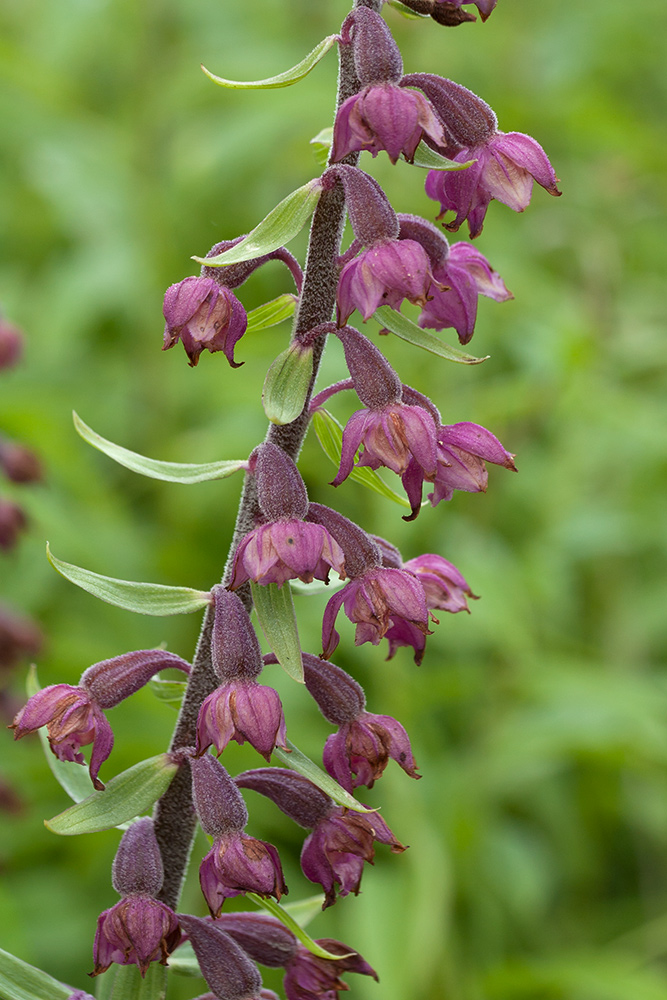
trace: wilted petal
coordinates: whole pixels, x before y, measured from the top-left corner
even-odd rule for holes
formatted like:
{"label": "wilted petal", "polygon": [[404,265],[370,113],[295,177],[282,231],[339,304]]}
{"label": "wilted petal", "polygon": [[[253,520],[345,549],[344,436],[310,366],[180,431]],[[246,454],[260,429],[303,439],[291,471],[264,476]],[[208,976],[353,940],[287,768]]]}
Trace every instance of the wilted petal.
{"label": "wilted petal", "polygon": [[180,934],[177,917],[168,906],[145,894],[134,894],[123,899],[113,907],[103,912],[99,917],[93,950],[95,966],[93,976],[103,973],[112,963],[124,965],[136,964],[144,977],[150,963],[156,960],[163,964],[180,939]]}

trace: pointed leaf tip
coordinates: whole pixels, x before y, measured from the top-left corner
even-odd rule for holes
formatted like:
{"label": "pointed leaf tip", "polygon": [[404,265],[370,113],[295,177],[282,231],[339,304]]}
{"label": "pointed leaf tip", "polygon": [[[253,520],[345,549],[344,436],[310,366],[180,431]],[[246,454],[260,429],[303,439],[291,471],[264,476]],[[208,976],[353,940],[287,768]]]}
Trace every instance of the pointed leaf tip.
{"label": "pointed leaf tip", "polygon": [[158,584],[122,580],[103,576],[58,559],[53,555],[47,542],[47,557],[52,566],[65,578],[90,594],[108,603],[126,610],[148,615],[159,616],[193,612],[204,608],[210,601],[211,597],[210,593],[183,587],[176,587]]}
{"label": "pointed leaf tip", "polygon": [[103,791],[98,791],[43,823],[51,832],[66,836],[95,832],[115,827],[147,812],[164,793],[178,770],[178,766],[168,754],[160,754],[135,765],[110,780]]}
{"label": "pointed leaf tip", "polygon": [[184,484],[192,484],[212,480],[225,478],[240,470],[247,468],[247,460],[222,461],[210,463],[177,463],[152,459],[118,445],[100,436],[91,428],[73,411],[72,415],[75,428],[80,436],[88,443],[121,465],[130,470],[153,479]]}
{"label": "pointed leaf tip", "polygon": [[380,306],[373,315],[383,328],[397,336],[401,339],[449,361],[470,365],[483,363],[490,356],[480,357],[475,357],[449,345],[427,330],[423,329],[399,312],[388,306]]}
{"label": "pointed leaf tip", "polygon": [[280,904],[269,898],[262,897],[249,891],[246,896],[257,905],[265,909],[284,924],[301,942],[313,955],[321,958],[339,960],[343,958],[351,957],[356,953],[352,952],[342,955],[329,952],[313,940],[307,933]]}
{"label": "pointed leaf tip", "polygon": [[220,86],[235,89],[272,89],[290,86],[307,76],[339,38],[337,35],[330,35],[321,41],[304,59],[288,70],[269,78],[253,81],[233,81],[215,75],[202,65],[201,68],[208,78]]}
{"label": "pointed leaf tip", "polygon": [[208,267],[224,266],[249,260],[271,252],[286,244],[298,234],[313,214],[322,190],[321,180],[317,177],[294,191],[279,203],[247,236],[225,252],[212,257],[193,257],[192,259]]}

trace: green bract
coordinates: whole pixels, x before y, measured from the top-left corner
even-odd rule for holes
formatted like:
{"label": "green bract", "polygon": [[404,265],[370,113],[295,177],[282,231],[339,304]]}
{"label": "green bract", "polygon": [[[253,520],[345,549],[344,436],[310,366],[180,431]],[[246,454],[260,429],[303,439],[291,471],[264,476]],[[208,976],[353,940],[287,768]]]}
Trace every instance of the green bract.
{"label": "green bract", "polygon": [[422,140],[417,148],[413,158],[412,165],[426,169],[444,171],[458,171],[466,169],[476,162],[474,159],[461,163],[455,161],[442,156],[432,149]]}
{"label": "green bract", "polygon": [[488,355],[480,358],[468,354],[443,342],[433,334],[421,328],[406,317],[389,306],[382,306],[373,313],[375,319],[387,330],[405,341],[447,360],[465,364],[478,364],[488,359]]}
{"label": "green bract", "polygon": [[212,81],[223,87],[238,89],[272,89],[290,86],[305,77],[331,48],[337,40],[338,35],[330,35],[324,39],[301,61],[289,70],[266,79],[255,81],[234,81],[219,77],[215,75],[202,65],[202,70]]}
{"label": "green bract", "polygon": [[339,959],[352,956],[353,952],[342,955],[329,952],[314,941],[307,933],[280,904],[269,898],[262,897],[249,891],[246,897],[265,909],[284,924],[301,942],[312,954],[325,959]]}
{"label": "green bract", "polygon": [[118,826],[148,811],[167,789],[178,769],[178,765],[166,754],[160,754],[136,764],[109,781],[104,791],[97,791],[49,820],[45,820],[45,825],[51,832],[67,836],[100,831]]}
{"label": "green bract", "polygon": [[246,334],[256,332],[277,325],[292,316],[295,310],[297,300],[297,296],[291,293],[284,294],[248,312]]}
{"label": "green bract", "polygon": [[223,266],[248,260],[276,250],[294,238],[309,220],[314,211],[320,196],[322,188],[320,179],[313,179],[287,196],[242,240],[226,251],[213,257],[192,257],[198,262],[208,267]]}
{"label": "green bract", "polygon": [[73,410],[73,419],[76,430],[83,439],[124,467],[150,478],[177,483],[190,484],[225,478],[242,469],[247,468],[247,460],[236,460],[197,464],[190,464],[161,461],[148,458],[105,439],[95,432]]}
{"label": "green bract", "polygon": [[135,965],[121,965],[113,964],[98,980],[97,994],[98,1000],[163,1000],[166,996],[168,969],[157,962],[152,962],[148,967],[145,977],[141,977],[139,968]]}
{"label": "green bract", "polygon": [[261,585],[251,581],[252,598],[259,621],[268,643],[281,665],[292,678],[300,683],[304,683],[303,668],[301,656],[301,648],[291,590],[287,584],[280,587],[276,584]]}
{"label": "green bract", "polygon": [[274,360],[269,368],[265,379],[262,396],[263,407],[268,418],[273,424],[284,425],[290,423],[302,413],[304,407],[312,377],[313,365],[312,361],[313,355],[312,349],[304,349],[294,342]]}
{"label": "green bract", "polygon": [[47,542],[47,557],[55,569],[68,580],[99,599],[123,609],[147,615],[160,616],[192,612],[204,608],[210,601],[210,593],[195,590],[188,588],[121,580],[100,575],[60,560],[53,556]]}
{"label": "green bract", "polygon": [[339,805],[361,813],[373,813],[378,810],[367,808],[359,803],[329,775],[304,754],[288,739],[286,742],[288,747],[287,751],[277,747],[272,752],[286,765],[308,779],[323,791]]}

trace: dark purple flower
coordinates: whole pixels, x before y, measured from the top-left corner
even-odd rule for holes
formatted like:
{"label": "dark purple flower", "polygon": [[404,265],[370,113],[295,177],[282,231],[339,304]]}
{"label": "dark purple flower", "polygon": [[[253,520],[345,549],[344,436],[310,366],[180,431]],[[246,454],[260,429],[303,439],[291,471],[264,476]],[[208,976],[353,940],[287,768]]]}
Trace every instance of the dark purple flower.
{"label": "dark purple flower", "polygon": [[419,666],[424,658],[426,639],[426,635],[414,625],[404,620],[397,620],[386,632],[385,637],[388,642],[388,654],[387,659],[392,659],[399,647],[411,647],[414,652],[414,662]]}
{"label": "dark purple flower", "polygon": [[364,319],[369,319],[380,305],[386,304],[397,311],[404,299],[422,306],[426,305],[433,278],[428,257],[423,248],[415,241],[394,239],[376,242],[344,266],[340,274],[337,295],[337,324],[342,327],[355,309],[359,309]]}
{"label": "dark purple flower", "polygon": [[301,857],[302,870],[309,880],[322,885],[326,898],[323,908],[333,904],[336,897],[336,885],[340,886],[339,895],[358,893],[364,861],[373,862],[375,841],[389,845],[395,854],[406,850],[377,813],[363,814],[337,806],[328,796],[307,779],[291,770],[273,767],[251,770],[238,775],[235,781],[239,787],[253,789],[270,798],[289,817],[301,826],[312,829],[303,846]]}
{"label": "dark purple flower", "polygon": [[89,768],[91,780],[98,790],[105,788],[97,777],[100,767],[109,756],[113,746],[113,733],[105,715],[97,704],[83,688],[65,684],[58,684],[42,689],[33,696],[17,715],[10,728],[15,729],[14,738],[19,739],[46,725],[51,751],[62,761],[85,763],[79,748],[92,743],[93,747]]}
{"label": "dark purple flower", "polygon": [[455,218],[444,226],[450,231],[456,231],[467,218],[471,239],[481,234],[488,205],[493,198],[521,213],[530,203],[534,180],[555,197],[561,194],[557,187],[558,181],[550,162],[541,146],[530,136],[519,133],[504,133],[496,131],[481,144],[461,148],[453,158],[457,162],[477,161],[463,171],[429,171],[426,183],[426,195],[440,202],[442,215],[451,210],[455,212]]}
{"label": "dark purple flower", "polygon": [[497,0],[435,0],[436,6],[449,7],[458,10],[463,5],[467,5],[474,3],[477,7],[483,22],[488,18],[495,7]]}
{"label": "dark purple flower", "polygon": [[447,260],[443,267],[432,269],[436,283],[431,290],[431,296],[424,306],[418,322],[421,327],[439,330],[452,327],[456,330],[461,344],[468,344],[475,328],[478,298],[480,294],[500,302],[513,298],[499,275],[490,266],[486,258],[469,243],[459,242],[450,247]]}
{"label": "dark purple flower", "polygon": [[9,668],[15,665],[21,658],[37,655],[42,643],[42,636],[37,626],[30,620],[16,615],[6,606],[0,603],[0,668]]}
{"label": "dark purple flower", "polygon": [[151,819],[145,818],[133,823],[123,836],[112,869],[112,881],[115,889],[123,898],[116,905],[105,911],[99,916],[93,949],[95,968],[91,975],[95,976],[105,971],[113,963],[124,965],[136,964],[144,977],[150,962],[158,960],[162,965],[181,939],[177,917],[170,908],[155,898],[162,887],[163,871],[160,853]]}
{"label": "dark purple flower", "polygon": [[395,760],[409,776],[417,778],[416,767],[408,736],[403,726],[390,716],[371,714],[365,710],[365,696],[362,688],[350,675],[332,663],[307,654],[302,654],[306,687],[317,703],[326,719],[339,727],[337,732],[328,737],[323,752],[323,763],[329,774],[350,793],[358,786],[365,785],[370,788],[382,774],[390,758]]}
{"label": "dark purple flower", "polygon": [[196,366],[202,351],[206,349],[211,352],[223,351],[232,367],[240,367],[234,360],[234,347],[247,328],[247,315],[243,306],[230,289],[222,286],[212,278],[192,276],[169,287],[165,295],[163,311],[166,321],[163,350],[171,348],[181,339],[191,366]]}
{"label": "dark purple flower", "polygon": [[272,845],[256,839],[243,832],[248,820],[247,810],[238,789],[223,766],[211,755],[191,759],[194,805],[204,832],[214,838],[214,844],[200,866],[200,884],[211,913],[218,916],[225,899],[249,892],[254,892],[265,896],[272,895],[277,899],[287,892],[278,853]]}
{"label": "dark purple flower", "polygon": [[444,610],[453,613],[469,610],[467,599],[477,599],[461,573],[453,564],[437,554],[430,553],[415,558],[404,563],[403,569],[416,575],[424,590],[428,608]]}
{"label": "dark purple flower", "polygon": [[219,915],[225,900],[249,892],[253,892],[263,896],[273,896],[278,900],[287,892],[278,852],[272,845],[241,832],[231,832],[224,836],[217,838],[212,848],[202,861],[199,872],[201,889],[211,912],[214,916]]}
{"label": "dark purple flower", "polygon": [[325,608],[322,631],[323,657],[329,658],[338,645],[340,637],[334,626],[336,618],[342,606],[348,618],[356,624],[355,645],[360,645],[367,641],[376,646],[392,626],[398,622],[408,622],[422,637],[428,634],[428,611],[422,587],[413,575],[398,569],[376,567],[351,580],[347,585],[331,597]]}
{"label": "dark purple flower", "polygon": [[287,1000],[335,1000],[339,992],[349,988],[340,977],[345,971],[370,976],[377,981],[378,977],[374,969],[357,953],[340,942],[332,939],[317,939],[316,943],[328,951],[345,957],[335,960],[325,959],[314,955],[303,946],[298,944],[294,957],[286,969],[283,986]]}
{"label": "dark purple flower", "polygon": [[220,687],[205,699],[200,709],[197,724],[197,753],[201,754],[213,744],[218,754],[222,753],[231,739],[242,745],[247,740],[268,762],[275,746],[286,748],[285,721],[280,697],[275,690],[252,681],[237,681]]}
{"label": "dark purple flower", "polygon": [[93,743],[89,767],[90,776],[96,789],[101,790],[105,787],[98,777],[100,767],[109,756],[114,743],[113,732],[102,710],[113,707],[145,685],[159,670],[174,667],[188,673],[189,665],[178,656],[163,650],[143,650],[125,654],[93,665],[82,674],[79,686],[60,684],[49,686],[36,693],[16,716],[11,726],[16,740],[46,725],[51,749],[60,760],[85,764],[80,748]]}
{"label": "dark purple flower", "polygon": [[364,450],[357,463],[358,467],[368,467],[375,469],[384,466],[401,476],[405,473],[411,461],[415,461],[423,471],[426,478],[434,476],[436,468],[436,426],[430,414],[420,406],[409,406],[400,401],[379,409],[366,409],[355,412],[348,421],[343,433],[340,468],[331,485],[338,486],[345,480],[352,470],[357,451],[363,444]]}
{"label": "dark purple flower", "polygon": [[7,478],[16,483],[27,483],[38,482],[42,477],[42,468],[38,458],[32,451],[18,444],[5,440],[0,440],[0,467]]}
{"label": "dark purple flower", "polygon": [[14,366],[20,359],[23,352],[23,337],[20,331],[0,317],[0,370],[6,369]]}
{"label": "dark purple flower", "polygon": [[19,505],[0,497],[0,550],[9,551],[14,548],[18,541],[19,535],[27,526],[27,519],[23,510]]}
{"label": "dark purple flower", "polygon": [[247,740],[268,760],[276,745],[285,748],[285,723],[281,701],[276,691],[258,684],[256,680],[263,666],[259,644],[249,616],[238,596],[219,585],[212,587],[214,618],[211,645],[213,667],[222,684],[203,701],[198,715],[196,753],[201,756],[212,744],[220,755],[231,739],[241,744]]}
{"label": "dark purple flower", "polygon": [[334,128],[331,159],[334,163],[341,160],[351,152],[362,150],[369,151],[374,157],[382,150],[386,150],[392,163],[396,163],[402,153],[407,161],[412,162],[417,147],[425,134],[438,145],[443,145],[445,141],[442,127],[436,114],[428,99],[416,91],[404,89],[390,82],[364,87],[361,92],[345,100],[337,112]]}

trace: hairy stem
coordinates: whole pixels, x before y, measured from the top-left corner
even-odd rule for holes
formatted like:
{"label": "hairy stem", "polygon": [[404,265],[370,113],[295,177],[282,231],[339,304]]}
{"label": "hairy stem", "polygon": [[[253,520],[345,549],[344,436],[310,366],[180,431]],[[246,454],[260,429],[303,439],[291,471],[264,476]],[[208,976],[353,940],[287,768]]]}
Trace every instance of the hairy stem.
{"label": "hairy stem", "polygon": [[[345,204],[342,186],[338,183],[333,189],[323,191],[314,214],[310,234],[303,288],[296,317],[294,334],[303,333],[331,319],[335,303],[340,248],[345,217]],[[154,816],[156,834],[162,855],[165,875],[160,899],[173,908],[177,906],[196,828],[196,817],[193,809],[190,768],[182,765],[168,790],[156,806]],[[170,746],[171,751],[194,745],[196,738],[196,720],[201,703],[218,685],[211,663],[212,607],[205,615],[185,695]],[[308,409],[324,346],[322,337],[314,350],[312,380],[302,413],[295,421],[285,426],[269,425],[266,439],[282,448],[296,461],[310,421]],[[239,540],[253,528],[258,510],[254,476],[246,476],[229,556],[222,579],[223,584],[230,580],[232,558]],[[360,89],[350,46],[341,46],[337,106]],[[355,0],[354,6],[365,6],[379,13],[383,0]],[[237,591],[249,611],[252,605],[249,586]],[[356,165],[359,154],[351,154],[342,162]]]}

